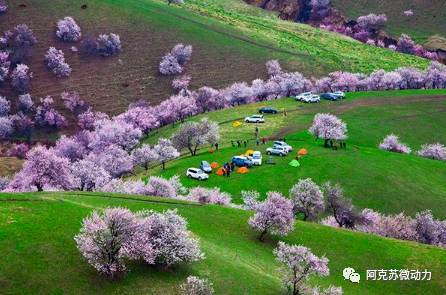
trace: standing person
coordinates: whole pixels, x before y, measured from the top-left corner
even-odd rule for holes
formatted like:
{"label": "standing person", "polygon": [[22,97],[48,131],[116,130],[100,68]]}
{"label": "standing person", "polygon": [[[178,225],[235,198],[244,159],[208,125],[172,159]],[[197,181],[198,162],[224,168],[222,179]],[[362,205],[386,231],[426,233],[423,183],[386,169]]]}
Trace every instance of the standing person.
{"label": "standing person", "polygon": [[255,128],[255,137],[257,138],[259,134],[259,129],[257,125]]}
{"label": "standing person", "polygon": [[216,143],[215,144],[216,151],[218,151],[219,145],[220,144]]}
{"label": "standing person", "polygon": [[285,117],[287,116],[287,112],[285,108],[283,112],[283,113]]}
{"label": "standing person", "polygon": [[235,147],[234,141],[232,139],[231,142],[232,147]]}
{"label": "standing person", "polygon": [[259,138],[256,138],[256,145],[259,146],[260,145],[260,141]]}
{"label": "standing person", "polygon": [[230,165],[230,170],[233,172],[235,169],[235,165],[232,161]]}
{"label": "standing person", "polygon": [[240,140],[237,140],[237,147],[240,148],[241,147],[241,143]]}
{"label": "standing person", "polygon": [[266,138],[264,137],[262,137],[262,144],[264,145],[266,142]]}
{"label": "standing person", "polygon": [[247,142],[248,141],[244,140],[244,147],[247,147]]}

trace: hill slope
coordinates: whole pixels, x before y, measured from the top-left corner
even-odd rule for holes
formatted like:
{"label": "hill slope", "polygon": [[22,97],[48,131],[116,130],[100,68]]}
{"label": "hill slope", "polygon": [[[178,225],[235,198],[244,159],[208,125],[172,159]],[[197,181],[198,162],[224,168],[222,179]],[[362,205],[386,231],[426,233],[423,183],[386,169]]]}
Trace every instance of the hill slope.
{"label": "hill slope", "polygon": [[[444,28],[446,27],[446,3],[442,0],[422,0],[418,1],[406,0],[395,0],[391,1],[379,0],[333,0],[332,2],[335,7],[351,18],[356,18],[361,15],[372,13],[385,13],[388,17],[388,22],[386,25],[385,30],[397,38],[402,33],[410,34],[416,40],[421,43],[426,43],[429,38],[434,35],[439,35],[446,38],[446,32]],[[403,15],[403,11],[413,9],[414,14],[411,18]],[[443,45],[446,51],[446,39]]]}
{"label": "hill slope", "polygon": [[[86,9],[81,9],[82,1],[72,1],[26,0],[19,3],[11,1],[9,11],[0,18],[0,30],[4,31],[20,23],[27,23],[34,31],[39,41],[35,48],[30,68],[34,73],[33,85],[31,93],[35,99],[47,95],[53,95],[60,107],[61,102],[58,98],[62,91],[78,91],[84,99],[91,103],[95,109],[114,114],[126,108],[130,102],[142,99],[155,103],[171,95],[171,77],[161,77],[158,73],[158,65],[161,58],[177,42],[191,43],[194,48],[193,59],[185,70],[193,77],[192,88],[207,85],[215,87],[224,87],[235,81],[250,81],[264,75],[264,62],[270,59],[279,59],[286,69],[300,71],[308,75],[322,75],[335,70],[369,72],[377,68],[392,69],[401,66],[413,65],[423,69],[429,61],[365,45],[339,35],[315,29],[308,26],[281,21],[275,15],[250,6],[239,0],[218,1],[214,0],[189,0],[185,6],[168,6],[165,1],[147,0],[90,0]],[[67,15],[73,16],[82,28],[84,36],[96,36],[100,33],[116,32],[121,36],[123,51],[119,56],[112,58],[86,58],[70,51],[71,44],[64,44],[55,38],[55,22]],[[72,77],[66,79],[56,79],[43,65],[43,55],[51,45],[64,50],[67,62],[73,67]],[[13,99],[15,95],[6,86],[0,89],[1,94]]]}
{"label": "hill slope", "polygon": [[[387,134],[395,133],[416,152],[423,143],[441,142],[446,143],[445,121],[446,97],[446,90],[397,91],[358,93],[350,93],[343,102],[326,102],[310,105],[297,102],[290,98],[260,103],[205,114],[191,119],[207,117],[220,123],[221,136],[220,151],[210,154],[205,147],[197,157],[186,156],[169,164],[164,172],[159,167],[149,170],[148,174],[168,176],[179,175],[186,186],[197,186],[218,187],[232,194],[235,202],[240,202],[240,190],[254,190],[264,193],[270,190],[276,190],[287,194],[290,188],[301,178],[311,177],[320,184],[326,181],[339,182],[345,190],[347,196],[359,207],[366,207],[389,213],[398,213],[402,211],[412,215],[421,210],[432,209],[437,218],[446,218],[446,163],[423,158],[413,155],[404,155],[379,150],[378,145]],[[259,125],[261,137],[280,138],[284,137],[296,150],[285,158],[275,157],[276,165],[265,165],[252,168],[249,174],[233,173],[230,179],[213,175],[206,182],[199,182],[187,178],[184,173],[188,167],[197,167],[202,160],[215,161],[222,164],[231,160],[232,156],[242,154],[248,149],[263,151],[272,144],[256,146],[253,124],[244,124],[240,127],[234,128],[232,122],[257,112],[259,107],[269,105],[281,111],[287,109],[287,115],[266,115],[266,123]],[[347,150],[334,151],[323,147],[321,141],[317,142],[306,132],[317,112],[328,112],[336,114],[347,123],[349,134]],[[300,148],[307,148],[310,154],[301,160],[301,167],[295,168],[288,165]],[[166,127],[148,137],[146,142],[153,143],[160,137],[168,137],[175,132],[176,128]],[[231,140],[249,140],[246,148],[231,147]],[[147,173],[138,169],[141,177]]]}
{"label": "hill slope", "polygon": [[[3,293],[11,294],[62,293],[79,294],[177,294],[176,288],[189,274],[207,277],[213,282],[217,294],[281,294],[280,280],[272,252],[277,240],[270,240],[265,243],[258,242],[256,234],[249,229],[247,223],[250,212],[215,206],[203,206],[147,197],[95,194],[59,193],[41,193],[16,195],[0,194],[0,226],[0,249],[3,255],[0,261],[0,281]],[[330,277],[311,281],[326,288],[330,284],[342,286],[346,294],[421,294],[429,290],[429,294],[442,294],[446,293],[445,278],[446,251],[439,248],[324,227],[315,224],[298,222],[295,231],[283,240],[307,246],[317,255],[325,255],[329,258]],[[139,264],[130,265],[131,270],[121,281],[110,281],[97,275],[87,264],[76,249],[73,237],[79,230],[82,219],[94,210],[110,206],[122,206],[134,210],[148,209],[161,210],[177,208],[180,214],[187,218],[190,230],[198,237],[207,258],[201,262],[167,271],[156,269]],[[432,280],[423,282],[409,281],[365,281],[366,269],[426,269],[432,271]],[[354,268],[360,273],[362,280],[358,285],[343,280],[342,269],[349,266]]]}

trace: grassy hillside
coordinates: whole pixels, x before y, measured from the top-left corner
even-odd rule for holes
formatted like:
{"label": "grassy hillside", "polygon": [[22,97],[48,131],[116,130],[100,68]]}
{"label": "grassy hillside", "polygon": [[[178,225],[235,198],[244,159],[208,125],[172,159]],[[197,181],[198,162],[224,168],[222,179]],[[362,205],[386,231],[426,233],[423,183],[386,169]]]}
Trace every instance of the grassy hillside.
{"label": "grassy hillside", "polygon": [[[200,185],[210,187],[217,186],[233,195],[235,201],[240,202],[240,191],[256,189],[263,193],[270,190],[276,190],[285,193],[301,178],[311,177],[319,183],[331,180],[341,183],[348,195],[358,207],[369,207],[383,212],[394,213],[404,211],[409,214],[426,209],[432,209],[435,215],[445,219],[446,205],[446,164],[412,155],[404,155],[381,151],[377,147],[384,136],[393,132],[401,136],[401,141],[408,143],[416,152],[423,143],[439,142],[446,143],[445,123],[446,93],[443,89],[430,91],[407,91],[364,93],[352,93],[342,102],[323,102],[319,104],[307,105],[288,99],[282,99],[214,112],[196,117],[192,121],[205,116],[220,123],[222,141],[220,145],[224,147],[218,152],[210,154],[205,147],[197,157],[186,156],[168,164],[165,171],[161,171],[159,167],[149,170],[149,174],[160,174],[164,176],[180,175],[187,186]],[[208,181],[200,183],[185,177],[185,170],[190,167],[197,167],[201,160],[215,161],[221,164],[230,161],[232,156],[244,153],[248,148],[263,151],[272,144],[257,147],[254,138],[254,124],[245,124],[236,128],[232,127],[232,122],[237,119],[255,113],[259,106],[270,105],[280,110],[287,109],[287,115],[267,115],[265,124],[259,125],[261,136],[276,138],[286,137],[287,141],[296,149],[307,148],[310,154],[301,160],[301,167],[295,168],[287,165],[295,156],[295,152],[284,158],[275,157],[276,165],[265,165],[253,168],[247,175],[233,174],[229,179],[212,174]],[[347,150],[335,151],[323,148],[321,141],[316,142],[306,131],[317,112],[329,112],[339,115],[348,125],[349,137]],[[168,126],[147,138],[147,142],[154,143],[160,136],[169,137],[179,126],[174,127]],[[247,148],[231,148],[231,140],[249,140]],[[147,173],[139,170],[139,177]]]}
{"label": "grassy hillside", "polygon": [[[395,36],[399,36],[402,32],[409,34],[420,43],[424,43],[428,41],[429,37],[436,35],[446,38],[446,33],[444,29],[446,26],[446,3],[442,0],[422,0],[418,1],[406,0],[395,0],[391,1],[379,0],[333,0],[333,5],[349,17],[353,18],[370,13],[385,13],[388,17],[388,21],[385,30]],[[414,16],[409,17],[403,16],[403,11],[413,9]],[[446,46],[446,40],[443,40],[443,46]]]}
{"label": "grassy hillside", "polygon": [[[172,93],[170,85],[172,78],[158,75],[158,65],[161,58],[172,46],[179,42],[191,43],[194,48],[193,59],[187,66],[186,71],[193,77],[192,88],[207,85],[215,87],[222,87],[239,80],[250,81],[265,74],[264,63],[271,58],[279,59],[286,69],[301,71],[308,75],[318,76],[336,70],[369,72],[376,68],[393,69],[400,66],[412,65],[422,68],[428,64],[426,60],[364,45],[339,35],[315,29],[308,26],[281,21],[275,15],[247,5],[240,0],[219,1],[213,0],[189,0],[185,6],[168,6],[165,1],[145,0],[92,0],[86,1],[50,0],[24,0],[19,2],[9,1],[9,12],[0,18],[0,30],[4,31],[20,23],[27,23],[34,31],[39,41],[35,48],[31,66],[34,76],[31,94],[36,98],[46,95],[53,95],[60,107],[59,95],[63,91],[76,90],[98,110],[114,113],[122,111],[130,102],[142,99],[155,103],[164,99]],[[123,52],[115,58],[84,58],[70,51],[71,44],[64,44],[55,38],[55,21],[67,15],[73,16],[82,28],[84,36],[113,32],[120,34],[123,45]],[[64,50],[67,62],[73,67],[72,77],[66,79],[57,79],[44,67],[43,56],[50,45]],[[5,85],[0,92],[13,100],[15,94]],[[87,9],[81,9],[82,4],[88,4]]]}
{"label": "grassy hillside", "polygon": [[[50,193],[16,195],[0,194],[0,226],[0,249],[3,255],[0,261],[0,280],[3,294],[177,294],[177,286],[190,274],[209,278],[214,284],[216,294],[283,294],[272,251],[278,239],[271,239],[261,244],[247,225],[247,220],[251,213],[217,206],[203,206],[145,197],[95,194]],[[331,284],[342,286],[346,294],[421,294],[429,290],[429,294],[442,294],[446,293],[445,277],[446,251],[439,248],[342,230],[338,230],[310,223],[298,222],[295,231],[282,240],[307,246],[317,255],[326,255],[329,259],[330,277],[311,281],[325,287]],[[134,210],[146,209],[161,210],[177,208],[180,214],[188,220],[190,229],[199,239],[206,256],[205,261],[165,271],[136,263],[130,265],[131,271],[120,281],[110,281],[98,275],[87,264],[76,249],[73,237],[79,230],[82,219],[94,210],[110,206],[122,206]],[[432,271],[432,280],[423,282],[409,281],[365,281],[366,269],[427,269]],[[343,280],[342,269],[349,266],[354,268],[360,273],[362,280],[358,285]]]}

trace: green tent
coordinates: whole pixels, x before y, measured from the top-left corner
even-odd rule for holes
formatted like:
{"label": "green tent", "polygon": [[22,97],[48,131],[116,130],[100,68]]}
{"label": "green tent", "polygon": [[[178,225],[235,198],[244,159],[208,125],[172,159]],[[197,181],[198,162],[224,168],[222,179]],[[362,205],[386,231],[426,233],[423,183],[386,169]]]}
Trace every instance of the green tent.
{"label": "green tent", "polygon": [[300,163],[295,159],[290,162],[289,163],[290,166],[295,167],[300,167]]}

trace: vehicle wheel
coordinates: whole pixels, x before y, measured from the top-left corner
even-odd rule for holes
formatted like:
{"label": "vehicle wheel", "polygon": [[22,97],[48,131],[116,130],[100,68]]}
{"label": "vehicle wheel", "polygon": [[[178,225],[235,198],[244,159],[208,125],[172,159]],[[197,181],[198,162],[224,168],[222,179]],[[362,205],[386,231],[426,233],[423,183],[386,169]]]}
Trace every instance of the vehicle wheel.
{"label": "vehicle wheel", "polygon": [[267,151],[267,154],[270,155],[271,155],[271,152]]}
{"label": "vehicle wheel", "polygon": [[192,178],[192,176],[191,175],[187,175],[188,178]]}
{"label": "vehicle wheel", "polygon": [[280,152],[280,156],[283,157],[285,155],[281,153]]}

